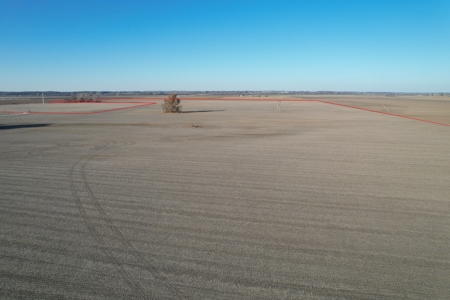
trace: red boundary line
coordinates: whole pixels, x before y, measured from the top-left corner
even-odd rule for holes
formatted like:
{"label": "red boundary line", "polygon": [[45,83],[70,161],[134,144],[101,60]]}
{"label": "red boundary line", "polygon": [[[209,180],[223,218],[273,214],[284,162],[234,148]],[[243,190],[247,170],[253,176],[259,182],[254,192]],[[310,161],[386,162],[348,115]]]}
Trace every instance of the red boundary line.
{"label": "red boundary line", "polygon": [[[148,102],[150,103],[145,103],[138,105],[129,106],[111,109],[102,110],[90,112],[24,112],[6,111],[2,111],[2,113],[7,114],[33,114],[37,115],[42,114],[54,114],[75,115],[86,115],[97,114],[116,111],[128,109],[137,107],[146,106],[157,104],[156,102]],[[115,103],[107,103],[110,104],[117,104]]]}
{"label": "red boundary line", "polygon": [[395,114],[368,109],[352,106],[322,100],[318,99],[319,100],[305,99],[285,99],[285,100],[273,98],[253,98],[251,99],[242,97],[244,98],[229,98],[225,99],[219,98],[188,98],[182,99],[182,101],[191,100],[219,100],[228,101],[226,100],[235,101],[268,101],[291,102],[315,102],[332,105],[355,109],[375,113],[391,116],[422,122],[445,126],[450,126],[449,124],[433,121],[406,116]]}
{"label": "red boundary line", "polygon": [[384,112],[368,109],[352,106],[337,103],[320,100],[317,100],[317,102],[332,105],[344,107],[354,109],[370,112],[375,113],[386,115],[403,118],[418,121],[430,123],[445,126],[450,126],[450,124],[443,123],[439,122],[422,119],[406,116],[395,114]]}
{"label": "red boundary line", "polygon": [[[450,126],[450,124],[433,121],[395,114],[384,112],[363,108],[321,100],[303,99],[286,99],[266,98],[266,99],[257,97],[255,98],[224,98],[212,97],[210,98],[185,98],[181,101],[188,101],[192,100],[199,101],[211,100],[220,101],[263,101],[292,102],[315,102],[343,107],[375,113],[423,122],[445,126]],[[138,105],[136,105],[106,110],[102,110],[93,112],[25,112],[3,111],[1,112],[5,114],[96,114],[121,110],[137,107],[158,104],[155,102],[151,102]],[[143,102],[107,102],[109,103],[101,102],[59,102],[59,100],[53,100],[57,103],[64,104],[62,103],[83,104],[118,104],[141,103]],[[167,98],[133,98],[101,98],[104,100],[124,100],[128,99],[133,100],[164,100]]]}
{"label": "red boundary line", "polygon": [[[70,101],[54,100],[56,101],[50,101],[46,103],[53,104],[87,104],[91,105],[111,104],[127,104],[134,103],[141,104],[148,103],[150,102],[139,101],[135,101],[117,102],[92,102]],[[119,100],[123,100],[125,99],[121,99]]]}
{"label": "red boundary line", "polygon": [[195,98],[186,98],[181,101],[192,100],[221,100],[228,101],[226,100],[237,101],[268,101],[291,102],[315,102],[332,105],[344,107],[359,110],[375,113],[391,116],[422,122],[445,126],[450,126],[449,124],[433,121],[406,116],[395,114],[368,109],[352,106],[322,100],[318,99],[317,100],[307,99],[285,99],[285,100],[273,98],[265,98],[267,99],[255,98],[250,99],[248,98],[229,98],[225,99],[219,98],[203,98],[199,99]]}
{"label": "red boundary line", "polygon": [[[296,99],[285,99],[283,100],[275,98],[266,98],[262,97],[260,98],[256,97],[254,98],[244,97],[242,98],[191,98],[182,98],[181,101],[199,100],[201,101],[205,100],[224,101],[255,101],[268,102],[272,101],[289,102],[316,102],[321,100]],[[159,100],[164,100],[168,98],[163,98]]]}

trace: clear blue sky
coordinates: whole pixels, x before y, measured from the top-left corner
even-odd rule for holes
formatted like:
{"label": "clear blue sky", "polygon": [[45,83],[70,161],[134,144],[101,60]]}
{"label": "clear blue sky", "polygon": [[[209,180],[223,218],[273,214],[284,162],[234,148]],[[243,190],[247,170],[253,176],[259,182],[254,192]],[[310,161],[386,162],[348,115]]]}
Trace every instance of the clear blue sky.
{"label": "clear blue sky", "polygon": [[297,0],[293,1],[273,0],[151,0],[145,1],[87,0],[0,0],[0,91],[153,90],[308,90],[426,92],[450,92],[450,0]]}

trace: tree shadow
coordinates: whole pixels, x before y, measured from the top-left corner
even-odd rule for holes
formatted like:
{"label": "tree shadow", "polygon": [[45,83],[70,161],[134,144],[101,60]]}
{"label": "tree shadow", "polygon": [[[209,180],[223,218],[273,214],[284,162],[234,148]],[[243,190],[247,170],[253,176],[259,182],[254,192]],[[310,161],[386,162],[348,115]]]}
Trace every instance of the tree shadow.
{"label": "tree shadow", "polygon": [[195,113],[210,112],[217,112],[226,111],[224,110],[200,110],[196,111],[182,111],[182,113]]}
{"label": "tree shadow", "polygon": [[50,124],[45,123],[43,124],[22,124],[10,125],[0,124],[0,130],[21,129],[24,128],[34,128],[47,127],[52,125]]}

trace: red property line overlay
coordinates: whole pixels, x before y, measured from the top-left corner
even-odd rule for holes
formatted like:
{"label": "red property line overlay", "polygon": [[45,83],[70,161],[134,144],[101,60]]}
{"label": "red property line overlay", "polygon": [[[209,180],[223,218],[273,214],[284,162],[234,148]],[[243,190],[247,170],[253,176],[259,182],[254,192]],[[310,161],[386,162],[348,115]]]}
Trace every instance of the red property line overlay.
{"label": "red property line overlay", "polygon": [[[75,115],[87,115],[104,113],[122,110],[139,107],[143,106],[147,106],[157,104],[157,102],[150,102],[146,103],[138,102],[121,102],[99,103],[85,103],[75,102],[72,104],[121,104],[138,103],[142,103],[142,104],[123,107],[103,110],[88,112],[28,112],[6,111],[1,111],[2,113],[7,114],[36,114],[34,115],[43,114],[54,114]],[[71,103],[69,102],[64,102],[67,103]],[[58,102],[61,103],[63,102]]]}
{"label": "red property line overlay", "polygon": [[273,98],[254,98],[250,99],[236,98],[186,98],[181,101],[192,100],[217,100],[228,101],[226,100],[235,101],[266,101],[289,102],[316,102],[325,104],[339,106],[359,110],[391,116],[422,122],[445,126],[450,126],[450,124],[439,122],[433,121],[407,116],[395,114],[384,112],[368,109],[352,106],[322,100],[300,99],[284,99],[284,100]]}
{"label": "red property line overlay", "polygon": [[[433,121],[407,116],[384,112],[363,108],[321,100],[303,99],[283,99],[258,97],[252,98],[246,98],[242,97],[236,98],[221,98],[219,97],[203,98],[190,97],[181,99],[183,101],[188,101],[192,100],[199,101],[213,100],[218,101],[247,101],[280,102],[316,102],[331,105],[339,106],[374,113],[397,117],[417,121],[446,126],[450,126],[450,124]],[[135,101],[117,102],[73,102],[65,100],[55,100],[51,102],[61,104],[66,103],[79,104],[125,104],[136,103],[134,104],[143,103],[142,104],[113,109],[90,112],[25,112],[3,111],[1,112],[5,114],[96,114],[121,110],[137,107],[158,104],[155,102],[136,102],[136,100],[164,100],[168,98],[155,97],[145,98],[102,98],[102,100],[133,100]]]}
{"label": "red property line overlay", "polygon": [[435,124],[445,126],[450,126],[450,124],[449,124],[438,122],[422,119],[406,116],[395,114],[384,112],[368,109],[362,108],[331,102],[321,100],[317,100],[317,102],[338,106],[354,109],[370,112],[375,113],[392,116],[402,118],[423,122]]}

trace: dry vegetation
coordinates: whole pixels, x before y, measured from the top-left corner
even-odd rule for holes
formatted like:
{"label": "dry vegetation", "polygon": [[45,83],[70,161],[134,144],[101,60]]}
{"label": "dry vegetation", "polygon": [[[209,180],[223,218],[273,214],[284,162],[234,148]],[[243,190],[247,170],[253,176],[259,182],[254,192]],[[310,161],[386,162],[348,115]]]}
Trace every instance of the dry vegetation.
{"label": "dry vegetation", "polygon": [[182,110],[181,111],[182,106],[179,105],[181,101],[177,96],[176,94],[171,94],[171,95],[167,97],[167,98],[162,105],[162,106],[164,113],[172,113],[181,112]]}
{"label": "dry vegetation", "polygon": [[94,94],[90,93],[78,93],[74,96],[73,96],[71,100],[75,100],[81,102],[100,102],[99,99],[99,93]]}

